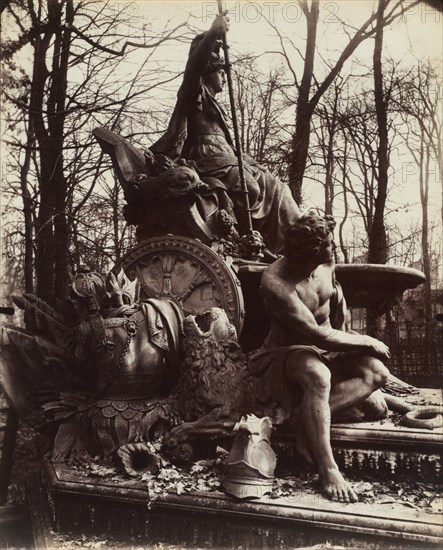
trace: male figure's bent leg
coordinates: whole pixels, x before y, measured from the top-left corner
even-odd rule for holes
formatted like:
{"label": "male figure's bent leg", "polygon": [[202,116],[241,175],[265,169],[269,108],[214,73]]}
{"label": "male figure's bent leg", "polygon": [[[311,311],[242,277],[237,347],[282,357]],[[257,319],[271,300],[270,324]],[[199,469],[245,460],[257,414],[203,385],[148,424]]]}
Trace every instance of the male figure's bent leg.
{"label": "male figure's bent leg", "polygon": [[316,354],[308,352],[297,352],[290,355],[286,364],[286,372],[289,382],[294,385],[300,385],[303,389],[303,397],[301,406],[302,414],[302,420],[305,426],[306,434],[319,470],[320,480],[323,488],[330,498],[341,501],[358,501],[357,496],[342,476],[334,459],[330,442],[330,410],[329,405],[331,372]]}
{"label": "male figure's bent leg", "polygon": [[389,375],[389,371],[380,360],[374,357],[358,353],[350,353],[340,355],[340,363],[337,367],[340,373],[344,374],[348,379],[337,383],[332,386],[329,403],[332,414],[353,406],[359,405],[371,395],[375,391],[385,385]]}

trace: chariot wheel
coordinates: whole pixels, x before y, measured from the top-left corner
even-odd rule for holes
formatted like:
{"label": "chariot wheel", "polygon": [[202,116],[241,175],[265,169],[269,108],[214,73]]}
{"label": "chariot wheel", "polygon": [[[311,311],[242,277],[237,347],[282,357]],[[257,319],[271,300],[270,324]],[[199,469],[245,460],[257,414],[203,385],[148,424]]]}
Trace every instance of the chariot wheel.
{"label": "chariot wheel", "polygon": [[131,280],[137,280],[140,286],[139,299],[143,300],[151,298],[171,298],[181,306],[185,315],[200,315],[212,307],[219,307],[224,309],[231,323],[236,327],[239,335],[241,331],[244,317],[243,297],[239,281],[232,270],[218,254],[198,240],[182,236],[169,235],[152,238],[142,242],[125,255],[112,271],[115,275],[122,269]]}

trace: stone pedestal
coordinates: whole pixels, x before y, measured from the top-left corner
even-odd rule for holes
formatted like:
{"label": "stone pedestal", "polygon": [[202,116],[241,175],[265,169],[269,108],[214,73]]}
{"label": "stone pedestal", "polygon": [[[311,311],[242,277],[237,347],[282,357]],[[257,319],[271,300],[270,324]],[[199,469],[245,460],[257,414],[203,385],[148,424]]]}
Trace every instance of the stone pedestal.
{"label": "stone pedestal", "polygon": [[[350,424],[332,424],[331,429],[331,441],[335,457],[341,471],[347,474],[354,474],[358,477],[366,475],[378,480],[394,480],[398,481],[411,480],[437,484],[441,483],[441,474],[443,429],[430,430],[411,428],[396,425],[388,418],[383,423],[379,421]],[[272,445],[279,458],[279,464],[289,467],[297,461],[295,442],[293,436],[294,431],[286,427],[277,431],[272,440]]]}
{"label": "stone pedestal", "polygon": [[[50,519],[56,531],[99,535],[143,544],[161,542],[187,547],[222,548],[273,548],[298,547],[324,543],[362,548],[384,547],[419,548],[439,547],[443,540],[440,516],[406,508],[398,503],[378,505],[364,503],[346,504],[333,503],[318,494],[298,493],[289,498],[273,499],[267,496],[253,501],[239,501],[220,492],[157,496],[151,494],[143,483],[135,481],[108,482],[90,478],[79,478],[65,465],[54,465],[47,461],[43,469],[43,487],[30,489],[28,496],[31,506],[31,516],[35,524]],[[38,546],[41,550],[51,544],[47,529],[34,525],[34,530],[39,536]],[[46,519],[41,514],[46,507]]]}

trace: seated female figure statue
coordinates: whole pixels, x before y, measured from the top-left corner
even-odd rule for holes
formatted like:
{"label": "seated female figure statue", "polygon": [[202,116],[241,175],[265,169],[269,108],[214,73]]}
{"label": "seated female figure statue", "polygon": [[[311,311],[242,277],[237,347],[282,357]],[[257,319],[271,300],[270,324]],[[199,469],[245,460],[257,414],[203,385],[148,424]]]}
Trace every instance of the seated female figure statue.
{"label": "seated female figure statue", "polygon": [[[215,19],[208,31],[196,37],[192,42],[182,84],[178,93],[178,98],[166,133],[150,149],[155,153],[162,153],[175,160],[180,159],[190,160],[201,178],[216,178],[222,182],[234,203],[234,210],[239,224],[240,234],[246,233],[246,219],[237,158],[224,111],[214,97],[223,90],[225,82],[224,62],[219,55],[220,38],[228,29],[228,18],[223,14],[219,14]],[[283,245],[283,234],[286,227],[301,215],[298,207],[291,194],[288,186],[272,176],[270,172],[246,154],[244,160],[245,176],[251,209],[253,228],[262,234],[265,244],[272,252],[279,252]]]}

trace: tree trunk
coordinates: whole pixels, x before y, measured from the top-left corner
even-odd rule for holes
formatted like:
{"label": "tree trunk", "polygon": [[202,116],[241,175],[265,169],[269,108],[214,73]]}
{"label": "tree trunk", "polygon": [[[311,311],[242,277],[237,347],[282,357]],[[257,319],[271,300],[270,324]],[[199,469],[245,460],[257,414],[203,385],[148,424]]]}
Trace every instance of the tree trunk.
{"label": "tree trunk", "polygon": [[339,236],[340,246],[343,256],[344,262],[349,264],[349,256],[348,249],[344,243],[344,227],[348,217],[349,212],[348,199],[346,184],[346,172],[348,165],[348,141],[345,137],[343,151],[342,180],[342,185],[344,208],[344,213],[342,218],[339,224]]}
{"label": "tree trunk", "polygon": [[306,7],[304,11],[307,23],[307,34],[305,55],[304,70],[299,89],[299,93],[296,108],[296,126],[295,133],[293,137],[292,146],[288,171],[290,188],[296,202],[301,206],[302,200],[302,187],[303,177],[308,157],[308,153],[310,140],[310,127],[313,108],[310,102],[310,92],[313,75],[316,42],[316,38],[319,10],[319,0],[312,0],[311,5],[311,11]]}
{"label": "tree trunk", "polygon": [[[383,20],[384,10],[391,0],[385,0],[379,4],[379,9],[376,15],[372,14],[352,36],[340,55],[337,61],[310,99],[310,91],[313,75],[317,27],[319,12],[319,0],[311,0],[311,11],[308,7],[307,0],[298,0],[307,21],[307,34],[303,76],[299,88],[299,94],[296,106],[296,129],[293,137],[288,170],[290,188],[296,201],[301,205],[303,176],[305,171],[308,157],[310,134],[310,126],[312,114],[320,99],[340,72],[344,64],[360,44],[373,34],[373,24],[376,20],[376,31],[381,38],[383,26],[402,15],[404,7],[400,3],[396,3],[396,9],[392,9],[387,20]],[[413,8],[414,3],[408,7]]]}
{"label": "tree trunk", "polygon": [[[68,64],[70,52],[71,31],[66,29],[62,21],[63,7],[66,11],[66,25],[71,25],[73,21],[73,4],[71,0],[59,4],[56,0],[47,0],[48,19],[51,23],[50,29],[41,37],[37,36],[35,43],[33,78],[31,90],[31,120],[39,146],[40,162],[40,204],[37,220],[37,231],[36,238],[37,244],[36,259],[37,293],[39,297],[51,303],[64,296],[69,277],[68,270],[69,229],[66,216],[67,181],[64,175],[63,154],[64,140],[65,110]],[[50,51],[52,60],[51,73],[46,67],[46,58]]]}
{"label": "tree trunk", "polygon": [[421,242],[423,263],[423,271],[426,277],[424,285],[425,317],[427,323],[432,320],[431,284],[431,271],[428,236],[428,205],[429,183],[429,173],[430,151],[430,146],[422,144],[420,154],[422,162],[420,169],[420,196],[422,212]]}
{"label": "tree trunk", "polygon": [[425,312],[425,327],[426,355],[426,369],[431,361],[432,349],[431,333],[432,313],[431,284],[431,271],[428,236],[428,202],[429,180],[430,147],[428,143],[425,148],[422,141],[420,152],[420,156],[423,161],[420,168],[420,195],[422,211],[422,223],[421,240],[423,264],[423,271],[426,277],[423,287]]}
{"label": "tree trunk", "polygon": [[113,242],[115,261],[116,263],[120,262],[121,258],[121,243],[119,221],[121,216],[119,206],[119,185],[117,179],[115,179],[114,186],[111,193],[112,212],[113,234]]}
{"label": "tree trunk", "polygon": [[24,271],[25,293],[34,293],[33,260],[34,255],[33,246],[33,221],[32,212],[33,206],[30,195],[28,183],[28,179],[31,159],[32,155],[32,149],[34,142],[34,138],[30,122],[27,129],[27,136],[25,153],[25,157],[22,165],[20,168],[20,183],[23,201],[24,229],[24,234],[25,240],[24,245],[25,249],[24,254]]}
{"label": "tree trunk", "polygon": [[334,182],[335,159],[334,148],[334,144],[337,128],[337,120],[338,98],[340,90],[335,87],[334,92],[334,100],[331,113],[325,115],[328,137],[328,142],[326,146],[326,155],[325,162],[326,166],[325,189],[325,215],[333,215],[333,208],[335,195]]}
{"label": "tree trunk", "polygon": [[[387,262],[387,240],[384,222],[384,216],[387,193],[389,160],[388,145],[387,104],[384,95],[382,65],[383,33],[383,23],[384,9],[390,0],[378,0],[375,41],[373,58],[374,80],[374,89],[375,105],[378,129],[377,169],[377,194],[375,200],[374,214],[369,237],[368,263],[383,264]],[[368,309],[367,316],[367,331],[373,335],[379,335],[380,329],[379,325],[380,319],[376,312]]]}
{"label": "tree trunk", "polygon": [[375,205],[373,221],[369,237],[369,241],[368,262],[380,264],[386,263],[387,257],[387,245],[386,232],[384,222],[384,215],[387,193],[389,161],[388,142],[387,106],[384,94],[383,85],[382,62],[383,34],[383,17],[384,9],[389,0],[379,0],[377,15],[377,28],[375,38],[375,43],[373,60],[374,72],[374,89],[375,103],[379,140],[377,152],[378,173],[377,182],[377,195],[375,199]]}

